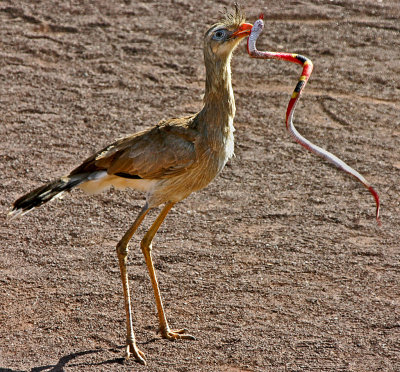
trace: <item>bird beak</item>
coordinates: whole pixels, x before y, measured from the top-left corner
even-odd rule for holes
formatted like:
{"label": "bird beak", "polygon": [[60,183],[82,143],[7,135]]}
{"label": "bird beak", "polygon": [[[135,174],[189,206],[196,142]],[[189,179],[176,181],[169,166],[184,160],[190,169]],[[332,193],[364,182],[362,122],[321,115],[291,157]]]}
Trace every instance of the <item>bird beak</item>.
{"label": "bird beak", "polygon": [[249,36],[253,25],[248,23],[243,23],[236,31],[231,34],[230,38],[235,38],[240,37],[240,38],[244,37]]}

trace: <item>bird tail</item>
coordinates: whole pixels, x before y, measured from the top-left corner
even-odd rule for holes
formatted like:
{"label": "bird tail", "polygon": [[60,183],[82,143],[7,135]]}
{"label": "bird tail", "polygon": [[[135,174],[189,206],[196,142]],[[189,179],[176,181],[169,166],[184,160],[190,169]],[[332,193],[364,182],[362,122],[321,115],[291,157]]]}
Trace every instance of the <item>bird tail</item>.
{"label": "bird tail", "polygon": [[44,185],[30,192],[16,200],[13,204],[12,210],[11,210],[8,215],[11,219],[27,213],[34,208],[38,207],[50,201],[55,198],[60,197],[65,191],[69,191],[87,180],[89,174],[78,174],[71,176],[66,176]]}

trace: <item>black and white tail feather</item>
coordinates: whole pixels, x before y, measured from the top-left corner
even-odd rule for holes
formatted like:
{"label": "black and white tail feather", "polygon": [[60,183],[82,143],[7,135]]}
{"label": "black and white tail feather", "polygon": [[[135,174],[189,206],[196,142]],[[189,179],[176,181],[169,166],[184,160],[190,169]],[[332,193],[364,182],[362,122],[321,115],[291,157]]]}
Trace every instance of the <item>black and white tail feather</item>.
{"label": "black and white tail feather", "polygon": [[12,219],[13,218],[24,215],[33,209],[38,207],[56,198],[59,198],[65,191],[69,191],[75,187],[89,180],[90,176],[89,172],[84,174],[78,174],[71,176],[66,176],[48,183],[30,192],[16,200],[13,204],[12,210],[9,212],[8,217]]}

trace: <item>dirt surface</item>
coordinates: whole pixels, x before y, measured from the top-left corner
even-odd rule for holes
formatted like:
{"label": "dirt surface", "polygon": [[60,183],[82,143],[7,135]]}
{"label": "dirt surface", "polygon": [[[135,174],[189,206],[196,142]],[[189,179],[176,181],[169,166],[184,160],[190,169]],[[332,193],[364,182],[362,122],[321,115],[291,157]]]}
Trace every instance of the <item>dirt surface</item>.
{"label": "dirt surface", "polygon": [[110,191],[90,198],[79,190],[16,221],[5,220],[6,213],[13,200],[40,184],[66,173],[95,151],[117,138],[156,124],[160,119],[192,114],[201,108],[205,72],[202,57],[202,34],[229,2],[183,0],[157,1],[0,1],[1,229],[0,284],[0,371],[400,371],[400,182],[400,63],[400,4],[398,0],[247,1],[245,7],[250,23],[264,10],[266,27],[259,39],[258,49],[298,52],[311,58],[316,66],[295,114],[295,124],[305,136],[342,158],[366,176],[380,193],[382,204],[382,227],[374,221],[374,200],[362,185],[297,145],[284,130],[284,112],[301,70],[299,66],[277,61],[252,60],[246,54],[244,44],[235,52],[232,68],[237,110],[235,156],[212,184],[174,207],[155,239],[154,254],[170,327],[187,327],[198,340],[173,342],[160,339],[152,290],[138,242],[156,214],[152,212],[132,242],[129,265],[138,346],[147,354],[147,367],[123,359],[125,315],[115,246],[144,203],[144,196],[134,191]]}

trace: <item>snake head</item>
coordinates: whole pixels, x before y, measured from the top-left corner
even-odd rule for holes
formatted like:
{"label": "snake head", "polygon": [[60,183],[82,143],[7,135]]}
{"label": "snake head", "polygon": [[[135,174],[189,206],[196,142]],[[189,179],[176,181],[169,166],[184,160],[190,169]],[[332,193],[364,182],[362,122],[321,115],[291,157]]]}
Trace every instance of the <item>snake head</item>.
{"label": "snake head", "polygon": [[257,38],[261,32],[262,31],[264,27],[264,23],[262,18],[259,18],[259,19],[255,21],[253,26],[251,30],[251,34],[253,35],[257,35]]}

